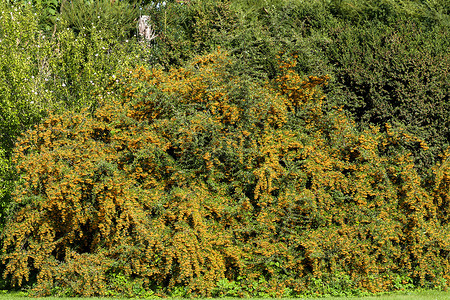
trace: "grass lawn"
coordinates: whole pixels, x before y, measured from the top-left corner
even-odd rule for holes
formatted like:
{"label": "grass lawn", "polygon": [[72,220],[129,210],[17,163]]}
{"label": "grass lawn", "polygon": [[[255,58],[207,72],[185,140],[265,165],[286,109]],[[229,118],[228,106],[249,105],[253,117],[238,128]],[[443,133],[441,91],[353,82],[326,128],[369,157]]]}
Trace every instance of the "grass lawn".
{"label": "grass lawn", "polygon": [[[338,300],[406,300],[410,300],[408,299],[417,300],[450,300],[450,291],[446,292],[432,291],[422,291],[418,292],[409,292],[386,295],[373,296],[361,297],[337,297],[315,298],[292,298],[292,300],[297,299],[308,299],[310,300],[315,299]],[[118,300],[128,300],[131,298],[100,298],[96,297],[88,298],[78,298],[60,297],[62,298],[54,297],[46,297],[45,300],[76,300],[80,299],[103,300],[107,299]],[[20,293],[0,293],[0,300],[5,300],[9,299],[14,300],[22,300],[27,297]],[[236,300],[240,298],[215,298],[222,300]],[[264,300],[264,298],[253,298],[255,300]],[[251,298],[242,298],[250,300]],[[156,298],[148,298],[151,299],[158,299]],[[289,298],[284,298],[286,300]]]}
{"label": "grass lawn", "polygon": [[420,292],[411,292],[399,293],[387,295],[372,296],[362,297],[341,297],[319,298],[310,298],[313,299],[342,300],[346,299],[351,300],[359,300],[357,299],[366,300],[410,300],[408,299],[415,300],[450,300],[450,291],[446,292],[434,291],[422,291]]}

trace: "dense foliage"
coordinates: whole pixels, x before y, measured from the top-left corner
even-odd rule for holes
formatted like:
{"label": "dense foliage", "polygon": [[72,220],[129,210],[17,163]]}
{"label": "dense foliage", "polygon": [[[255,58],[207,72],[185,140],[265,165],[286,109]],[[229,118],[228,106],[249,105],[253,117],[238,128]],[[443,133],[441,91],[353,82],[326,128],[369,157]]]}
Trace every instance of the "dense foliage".
{"label": "dense foliage", "polygon": [[278,76],[277,56],[281,54],[289,56],[294,53],[298,55],[297,71],[304,75],[331,75],[331,84],[327,89],[330,106],[342,106],[357,122],[361,129],[388,122],[426,140],[430,148],[429,154],[421,156],[412,149],[416,161],[422,173],[429,170],[442,150],[450,145],[449,120],[449,98],[450,40],[448,36],[450,25],[448,0],[430,2],[416,1],[354,1],[233,1],[193,1],[188,5],[170,5],[164,10],[151,10],[154,20],[162,32],[158,45],[154,49],[155,62],[168,67],[174,64],[178,65],[200,53],[207,53],[219,45],[229,50],[236,59],[236,71],[245,76],[264,81]]}
{"label": "dense foliage", "polygon": [[448,255],[450,249],[447,216],[439,212],[440,207],[448,210],[449,200],[442,191],[448,188],[449,165],[445,164],[436,169],[436,177],[429,190],[423,186],[410,154],[398,144],[415,143],[426,149],[424,142],[387,126],[384,134],[377,128],[360,133],[339,108],[327,113],[322,110],[324,98],[318,88],[326,83],[327,77],[310,77],[304,80],[291,69],[296,63],[281,63],[281,74],[271,86],[262,86],[241,80],[229,73],[227,57],[220,53],[197,58],[189,66],[169,71],[138,69],[121,77],[111,88],[122,96],[109,99],[91,115],[86,112],[53,115],[19,139],[14,158],[20,178],[14,197],[11,217],[5,227],[4,254],[7,274],[11,274],[13,282],[21,285],[37,274],[36,293],[43,295],[59,292],[71,295],[106,295],[108,291],[120,294],[126,286],[113,284],[116,277],[122,275],[133,288],[128,293],[144,290],[169,293],[180,288],[185,295],[206,296],[230,293],[226,288],[217,288],[217,282],[225,280],[236,282],[236,296],[263,292],[269,295],[297,294],[312,291],[325,292],[317,280],[325,283],[345,281],[352,290],[376,292],[394,289],[397,277],[409,278],[419,286],[439,286],[450,274]]}
{"label": "dense foliage", "polygon": [[[50,33],[39,30],[39,17],[35,12],[35,8],[29,5],[20,5],[10,6],[0,0],[0,19],[2,23],[0,30],[0,146],[4,164],[8,162],[17,136],[41,120],[49,111],[78,110],[84,107],[95,108],[97,101],[93,95],[101,93],[112,76],[117,72],[138,63],[136,56],[145,58],[140,49],[145,48],[134,40],[120,42],[116,40],[112,40],[114,32],[95,32],[87,35],[88,30],[82,30],[78,34],[68,28],[64,20],[58,23],[59,30]],[[3,209],[10,199],[10,192],[4,190],[4,185],[10,187],[13,174],[9,171],[7,176],[2,176],[2,182],[8,182],[0,187],[0,219],[3,218]]]}
{"label": "dense foliage", "polygon": [[[449,11],[448,0],[423,1],[357,0],[298,1],[294,0],[240,1],[219,0],[162,1],[0,0],[0,217],[3,288],[28,288],[34,295],[171,296],[277,296],[362,294],[420,287],[445,289],[450,282],[450,192]],[[138,16],[147,14],[158,36],[149,43],[136,35]]]}
{"label": "dense foliage", "polygon": [[327,94],[339,105],[342,105],[362,127],[372,124],[383,124],[387,122],[405,129],[414,135],[425,139],[431,150],[424,156],[419,155],[414,148],[409,149],[415,154],[419,168],[423,171],[431,167],[442,150],[450,145],[450,103],[449,94],[450,82],[448,78],[450,70],[450,43],[448,37],[448,28],[437,27],[430,29],[421,28],[412,22],[400,22],[389,26],[385,25],[351,27],[346,25],[335,27],[331,33],[332,43],[324,47],[330,62],[335,65],[335,88]]}
{"label": "dense foliage", "polygon": [[139,10],[136,3],[131,3],[127,1],[119,1],[103,0],[92,1],[78,0],[69,1],[65,0],[61,4],[61,18],[67,22],[68,26],[78,33],[82,31],[93,32],[101,32],[103,36],[108,38],[123,39],[131,36],[136,33],[136,19],[139,15]]}

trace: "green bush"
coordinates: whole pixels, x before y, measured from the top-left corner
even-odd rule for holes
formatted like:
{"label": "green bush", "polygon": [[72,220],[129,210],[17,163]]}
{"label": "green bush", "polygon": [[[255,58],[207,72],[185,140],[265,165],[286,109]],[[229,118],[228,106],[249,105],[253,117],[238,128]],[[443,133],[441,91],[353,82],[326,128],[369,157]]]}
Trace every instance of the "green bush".
{"label": "green bush", "polygon": [[10,202],[10,197],[13,187],[13,177],[10,159],[6,156],[6,151],[0,148],[0,231],[3,230],[3,226],[7,215],[7,208]]}
{"label": "green bush", "polygon": [[409,147],[416,157],[416,162],[422,171],[429,169],[441,153],[450,143],[450,107],[448,74],[450,70],[449,42],[446,28],[438,27],[425,31],[416,24],[409,22],[400,22],[392,26],[367,24],[363,26],[353,27],[344,24],[329,31],[332,42],[324,47],[330,64],[335,65],[333,87],[327,92],[334,105],[343,106],[362,127],[370,125],[394,124],[425,140],[431,150],[423,155],[416,152],[417,148]]}
{"label": "green bush", "polygon": [[138,1],[122,1],[100,0],[95,1],[83,0],[61,0],[61,11],[60,18],[66,22],[71,29],[76,33],[90,33],[100,31],[105,39],[117,39],[122,40],[137,34],[137,20],[139,16],[139,12]]}
{"label": "green bush", "polygon": [[6,150],[8,156],[14,144],[14,140],[21,131],[35,123],[42,116],[43,104],[40,100],[49,97],[49,92],[43,87],[44,83],[40,79],[38,66],[39,58],[42,48],[46,48],[48,44],[41,36],[37,35],[38,21],[33,12],[29,6],[10,6],[3,2],[0,5],[0,16],[2,23],[0,30],[0,70],[1,74],[0,79],[0,108],[1,112],[0,123],[0,148]]}
{"label": "green bush", "polygon": [[149,6],[144,12],[152,16],[152,21],[159,35],[152,50],[154,64],[159,64],[168,69],[172,66],[180,66],[197,55],[204,54],[216,50],[218,46],[228,50],[236,60],[235,72],[263,81],[274,78],[278,75],[277,56],[284,53],[289,56],[293,51],[303,55],[309,61],[304,64],[303,74],[326,74],[328,68],[317,54],[317,45],[326,42],[326,36],[313,30],[333,21],[331,14],[318,2],[306,3],[291,1],[268,1],[271,3],[262,3],[239,1],[216,0],[214,1],[190,1],[188,5],[177,3],[170,3],[166,6]]}
{"label": "green bush", "polygon": [[[450,279],[449,251],[450,173],[449,153],[442,148],[448,143],[448,84],[448,40],[446,36],[448,10],[441,0],[428,5],[406,0],[401,6],[392,1],[273,1],[255,2],[218,0],[183,3],[147,4],[159,36],[149,46],[127,38],[130,27],[122,31],[110,26],[116,17],[130,25],[133,8],[127,3],[87,3],[64,11],[51,36],[39,30],[42,20],[34,14],[41,6],[0,4],[2,26],[0,30],[0,92],[1,126],[0,175],[1,217],[7,219],[2,237],[6,279],[19,286],[34,284],[34,295],[171,296],[250,296],[349,295],[423,287],[445,287]],[[112,10],[102,16],[92,8],[104,5]],[[207,54],[221,46],[231,54]],[[128,8],[123,20],[115,8]],[[158,65],[163,68],[134,67],[142,64]]]}
{"label": "green bush", "polygon": [[[103,95],[107,96],[106,85],[113,79],[113,75],[119,71],[141,63],[146,56],[144,51],[145,47],[134,38],[122,42],[109,39],[111,33],[95,32],[88,34],[83,30],[77,35],[62,21],[56,21],[56,30],[49,33],[41,30],[40,17],[43,7],[26,4],[10,4],[0,1],[0,19],[2,23],[0,30],[0,147],[2,165],[9,164],[11,153],[18,136],[37,123],[51,111],[78,110],[88,107],[93,111],[102,101]],[[1,186],[0,227],[4,225],[3,220],[10,197],[9,193],[15,180],[14,173],[2,169],[0,173]]]}
{"label": "green bush", "polygon": [[70,29],[66,28],[64,22],[58,23],[58,29],[50,37],[39,30],[39,22],[35,7],[28,5],[11,6],[2,1],[1,6],[2,27],[0,31],[0,70],[1,74],[0,85],[1,104],[0,108],[2,112],[0,122],[1,148],[10,153],[18,134],[40,120],[48,111],[58,109],[80,109],[84,107],[95,106],[97,100],[92,94],[102,94],[112,75],[119,71],[138,64],[136,56],[142,57],[142,46],[134,39],[126,40],[122,42],[113,42],[103,36],[104,32],[94,32],[88,36],[83,30],[77,37]]}
{"label": "green bush", "polygon": [[448,0],[427,1],[415,0],[398,1],[390,0],[370,1],[372,0],[354,0],[350,1],[334,0],[323,1],[328,10],[337,18],[353,25],[358,25],[363,22],[368,21],[372,23],[395,24],[400,20],[404,21],[408,20],[414,22],[418,22],[431,27],[435,24],[441,24],[450,25],[449,18]]}
{"label": "green bush", "polygon": [[[415,144],[424,151],[424,142],[397,128],[386,126],[382,132],[378,127],[360,132],[339,108],[326,112],[322,88],[328,77],[302,77],[295,72],[295,59],[280,63],[280,75],[269,84],[254,84],[234,74],[230,58],[220,52],[197,58],[185,67],[168,71],[140,68],[124,74],[110,87],[114,93],[94,112],[69,113],[52,115],[36,128],[27,132],[18,142],[13,159],[21,179],[14,192],[14,201],[4,233],[3,249],[7,275],[20,287],[36,278],[35,295],[63,294],[78,295],[136,295],[144,293],[178,296],[203,296],[231,294],[257,296],[304,295],[311,291],[333,295],[374,293],[413,286],[443,286],[450,277],[448,217],[438,209],[448,210],[450,168],[447,157],[434,168],[434,175],[425,183],[419,176],[410,153],[404,149],[403,144]],[[119,279],[127,283],[126,287],[117,284]]]}
{"label": "green bush", "polygon": [[53,92],[53,96],[60,107],[78,110],[85,107],[90,107],[94,108],[101,99],[96,97],[108,93],[105,89],[108,83],[116,73],[141,63],[140,59],[143,55],[139,52],[144,51],[143,45],[139,44],[135,38],[121,42],[113,41],[104,37],[103,32],[92,32],[89,34],[82,30],[78,35],[68,28],[63,28],[56,33],[49,53],[47,53],[49,62],[47,71],[48,75],[45,87]]}
{"label": "green bush", "polygon": [[44,31],[49,32],[53,30],[59,14],[60,0],[5,0],[4,2],[10,5],[25,5],[32,6],[37,15],[38,19],[39,28]]}
{"label": "green bush", "polygon": [[217,46],[223,46],[228,39],[228,35],[238,29],[239,25],[237,17],[230,7],[230,2],[221,0],[214,0],[210,1],[189,1],[189,4],[172,1],[163,6],[160,2],[157,7],[155,4],[146,6],[142,13],[151,16],[151,22],[158,34],[158,37],[151,51],[154,56],[153,61],[168,69],[175,66],[179,67],[196,56],[208,53],[217,49]]}
{"label": "green bush", "polygon": [[344,1],[335,0],[317,1],[274,0],[270,1],[241,1],[213,0],[211,1],[190,1],[188,5],[171,1],[165,6],[153,4],[148,6],[143,11],[152,16],[152,21],[160,35],[153,50],[155,62],[159,63],[168,68],[172,65],[179,66],[196,55],[208,53],[220,46],[230,51],[235,58],[239,58],[240,72],[246,72],[257,78],[275,78],[277,69],[276,56],[281,52],[290,54],[299,52],[300,58],[297,68],[307,75],[324,74],[331,71],[332,63],[328,63],[327,55],[319,51],[322,45],[330,42],[329,31],[342,23],[356,27],[368,25],[377,26],[382,23],[387,26],[394,25],[401,21],[408,21],[418,24],[421,30],[431,29],[435,26],[449,27],[449,18],[446,0],[435,1],[426,4],[421,1],[392,1],[388,0],[375,2],[366,0]]}

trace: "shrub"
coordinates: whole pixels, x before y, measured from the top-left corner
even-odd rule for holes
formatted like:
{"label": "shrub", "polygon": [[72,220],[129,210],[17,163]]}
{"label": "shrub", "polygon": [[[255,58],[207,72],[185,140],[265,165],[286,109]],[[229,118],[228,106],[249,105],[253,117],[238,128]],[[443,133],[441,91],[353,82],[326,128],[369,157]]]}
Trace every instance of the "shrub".
{"label": "shrub", "polygon": [[38,120],[42,113],[42,107],[39,102],[39,94],[43,93],[44,97],[48,95],[43,87],[43,83],[37,77],[37,68],[35,59],[40,51],[40,47],[46,44],[36,33],[38,25],[38,21],[29,6],[10,6],[3,2],[0,5],[0,16],[2,23],[0,30],[0,53],[2,54],[0,58],[0,108],[1,112],[0,125],[0,143],[1,149],[5,149],[9,155],[14,144],[14,140],[23,128],[27,128]]}
{"label": "shrub", "polygon": [[45,48],[49,47],[47,42],[42,36],[37,34],[39,23],[30,6],[11,5],[1,0],[0,5],[0,18],[2,26],[0,28],[0,228],[3,228],[6,214],[6,209],[10,200],[10,193],[13,187],[14,175],[10,167],[10,159],[15,140],[21,132],[29,128],[39,120],[45,113],[44,105],[49,105],[51,96],[49,91],[45,89],[44,82],[40,76],[41,71],[39,67],[46,62],[41,55]]}
{"label": "shrub", "polygon": [[366,24],[365,26],[353,27],[344,24],[336,27],[330,31],[332,42],[325,46],[329,62],[336,66],[334,71],[335,85],[328,93],[334,105],[343,106],[362,127],[370,125],[381,125],[387,122],[404,128],[412,134],[425,140],[431,149],[426,153],[418,153],[416,148],[409,148],[422,172],[426,172],[449,144],[450,104],[448,91],[450,83],[446,79],[450,69],[450,61],[448,51],[449,44],[446,38],[446,29],[439,27],[425,31],[413,22],[400,22],[392,26]]}
{"label": "shrub", "polygon": [[[143,45],[139,44],[135,38],[121,42],[113,40],[103,35],[103,31],[87,33],[83,29],[78,35],[73,31],[65,27],[56,32],[52,45],[47,54],[48,64],[45,85],[47,89],[51,91],[57,105],[56,109],[79,110],[88,107],[95,109],[99,100],[96,96],[108,93],[105,89],[109,81],[113,79],[114,74],[141,63],[140,59],[145,57]],[[62,22],[59,26],[65,26]]]}
{"label": "shrub", "polygon": [[100,0],[96,1],[76,0],[69,1],[63,0],[61,3],[61,12],[60,16],[74,32],[78,33],[82,31],[90,33],[100,31],[104,34],[104,38],[121,39],[130,38],[133,34],[136,35],[137,29],[137,21],[139,14],[138,1],[122,1]]}
{"label": "shrub", "polygon": [[[58,28],[50,36],[40,30],[40,21],[39,16],[43,8],[38,5],[20,4],[10,4],[0,1],[0,17],[2,24],[0,31],[0,150],[6,161],[9,161],[14,143],[19,135],[37,123],[51,110],[79,110],[85,107],[95,108],[97,104],[102,99],[93,96],[107,93],[104,88],[114,73],[136,64],[136,56],[142,48],[134,39],[121,43],[107,40],[98,31],[88,36],[82,31],[77,37],[72,30],[63,27],[65,23],[57,22]],[[7,192],[10,188],[2,189],[2,202],[0,214],[3,216],[9,197]],[[8,182],[8,187],[15,181],[12,173],[1,172],[0,179],[3,183]],[[140,59],[146,55],[140,54]]]}
{"label": "shrub", "polygon": [[228,36],[237,29],[240,25],[235,14],[230,7],[230,2],[221,0],[213,0],[211,1],[191,1],[187,4],[179,1],[168,1],[166,5],[159,3],[146,6],[142,13],[151,15],[151,22],[158,34],[155,45],[151,50],[154,62],[161,65],[167,69],[181,66],[198,55],[206,54],[214,50],[219,46],[224,46],[228,40]]}
{"label": "shrub", "polygon": [[6,156],[6,151],[0,148],[0,230],[2,230],[4,225],[7,213],[7,208],[10,202],[10,195],[12,191],[13,187],[13,177],[10,159]]}
{"label": "shrub", "polygon": [[[13,273],[13,281],[20,285],[29,279],[30,272],[38,271],[38,284],[35,288],[42,294],[49,294],[54,286],[74,294],[93,295],[105,295],[107,291],[109,274],[120,274],[132,278],[142,278],[145,288],[161,285],[175,286],[188,285],[195,291],[207,290],[218,278],[223,277],[226,262],[231,263],[236,260],[229,234],[221,233],[222,224],[216,224],[215,220],[221,218],[220,213],[226,199],[211,192],[202,183],[183,185],[183,172],[174,172],[173,159],[167,152],[170,144],[164,137],[158,137],[152,125],[129,117],[131,104],[116,102],[100,107],[91,118],[87,113],[52,116],[18,143],[15,159],[21,178],[16,191],[17,198],[12,210],[15,221],[10,220],[4,243],[6,252],[21,251],[19,244],[26,243],[26,251],[18,257],[5,255],[9,261],[6,273]],[[23,232],[12,224],[24,218],[30,226],[30,234]],[[87,271],[94,263],[99,265],[95,272]],[[31,169],[40,170],[36,173],[30,173]],[[35,215],[36,210],[44,213]]]}
{"label": "shrub", "polygon": [[326,75],[326,68],[322,60],[315,56],[315,44],[322,43],[325,38],[319,33],[313,30],[330,21],[331,16],[326,10],[324,6],[317,2],[309,3],[301,3],[293,1],[271,1],[262,3],[255,1],[250,4],[244,1],[212,0],[214,1],[190,1],[188,5],[173,2],[165,6],[149,6],[144,12],[152,16],[152,21],[159,35],[152,50],[153,61],[169,70],[171,66],[180,66],[200,54],[206,54],[220,46],[228,51],[236,59],[235,72],[263,81],[274,78],[278,75],[277,60],[276,56],[283,52],[289,55],[295,51],[302,53],[308,61],[304,66],[304,74],[315,74],[317,70]]}
{"label": "shrub", "polygon": [[55,22],[56,23],[60,5],[60,0],[5,0],[5,2],[10,5],[18,5],[22,4],[27,5],[31,5],[36,8],[37,18],[38,16],[38,23],[41,30],[48,31],[53,30]]}
{"label": "shrub", "polygon": [[149,11],[160,33],[152,50],[154,63],[159,63],[168,69],[174,65],[179,66],[196,55],[209,52],[218,45],[228,50],[235,59],[234,72],[262,82],[273,79],[280,75],[277,65],[277,54],[285,58],[293,54],[298,56],[296,70],[300,75],[331,75],[332,84],[325,90],[329,98],[330,107],[341,106],[355,119],[361,129],[371,125],[382,126],[387,122],[404,128],[412,134],[425,140],[431,150],[420,154],[417,149],[411,148],[420,172],[427,173],[435,162],[441,151],[449,145],[447,128],[449,112],[448,88],[449,46],[447,35],[449,15],[445,0],[426,3],[419,1],[380,1],[376,2],[363,0],[349,1],[227,1],[192,1],[187,5],[175,3]]}
{"label": "shrub", "polygon": [[13,159],[21,179],[14,193],[14,201],[4,234],[3,259],[14,284],[23,285],[36,273],[35,291],[40,296],[56,292],[88,296],[126,293],[116,284],[118,278],[134,283],[136,295],[143,290],[174,296],[203,296],[226,294],[273,296],[305,294],[310,288],[320,293],[342,294],[354,290],[360,293],[387,291],[402,288],[399,277],[417,286],[437,285],[450,278],[450,246],[447,217],[437,211],[448,206],[447,190],[448,165],[445,159],[428,183],[422,181],[415,168],[413,159],[403,146],[406,142],[426,149],[425,142],[387,124],[383,132],[377,127],[360,132],[341,110],[323,111],[325,98],[320,90],[327,80],[327,76],[302,78],[294,70],[295,60],[280,63],[280,76],[269,85],[254,84],[234,75],[230,68],[233,64],[225,54],[218,52],[209,55],[198,57],[185,67],[169,70],[139,68],[122,76],[110,86],[114,93],[93,113],[83,112],[52,116],[18,140]]}
{"label": "shrub", "polygon": [[383,0],[375,2],[367,0],[343,1],[339,0],[329,0],[326,4],[327,9],[337,18],[343,20],[347,23],[351,23],[358,26],[361,22],[368,21],[372,23],[382,23],[386,25],[396,23],[400,20],[407,20],[424,24],[426,26],[432,26],[436,24],[444,24],[449,25],[449,13],[447,0],[441,0],[430,2],[426,2],[418,0],[397,1],[389,0]]}

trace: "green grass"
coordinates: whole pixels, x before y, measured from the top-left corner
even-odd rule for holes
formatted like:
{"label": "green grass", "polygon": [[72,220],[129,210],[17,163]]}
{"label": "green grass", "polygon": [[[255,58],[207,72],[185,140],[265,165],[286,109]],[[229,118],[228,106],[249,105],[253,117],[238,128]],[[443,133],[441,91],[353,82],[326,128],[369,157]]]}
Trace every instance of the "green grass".
{"label": "green grass", "polygon": [[[328,300],[342,300],[346,299],[353,300],[361,299],[366,300],[410,300],[408,299],[415,300],[443,300],[450,299],[450,292],[434,291],[423,291],[419,292],[410,292],[398,293],[386,295],[371,296],[361,297],[336,297],[324,298]],[[310,298],[313,299],[320,299],[318,298]]]}
{"label": "green grass", "polygon": [[[411,300],[443,300],[450,299],[450,291],[446,292],[438,291],[422,291],[418,292],[409,292],[399,293],[387,295],[371,296],[363,297],[337,297],[315,298],[292,298],[292,300],[297,299],[306,299],[310,300],[315,299],[338,300],[360,300]],[[97,297],[87,298],[54,297],[46,297],[45,300],[76,300],[80,299],[103,300],[107,299],[118,300],[128,300],[131,298],[101,298]],[[9,299],[13,300],[18,299],[22,300],[26,297],[26,293],[0,293],[0,299],[3,300]],[[237,300],[240,298],[215,298],[222,300]],[[249,300],[264,300],[264,298],[243,298]],[[283,300],[288,300],[288,298],[284,298]],[[174,300],[175,298],[171,299]]]}

